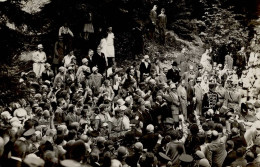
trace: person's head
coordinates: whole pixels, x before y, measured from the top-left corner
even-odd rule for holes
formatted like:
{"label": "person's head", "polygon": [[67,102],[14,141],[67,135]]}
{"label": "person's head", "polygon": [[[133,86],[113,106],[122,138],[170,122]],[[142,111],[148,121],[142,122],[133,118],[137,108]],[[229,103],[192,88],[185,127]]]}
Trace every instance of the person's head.
{"label": "person's head", "polygon": [[181,86],[185,86],[185,80],[182,80],[181,82]]}
{"label": "person's head", "polygon": [[111,82],[110,84],[110,80],[105,80],[104,83],[105,86],[110,86]]}
{"label": "person's head", "polygon": [[249,163],[253,162],[255,158],[254,154],[250,151],[248,151],[245,156],[245,158],[247,161]]}
{"label": "person's head", "polygon": [[144,56],[144,61],[149,62],[149,56],[147,55]]}
{"label": "person's head", "polygon": [[92,69],[92,72],[95,74],[99,73],[98,72],[98,68],[94,66]]}
{"label": "person's head", "polygon": [[12,148],[11,149],[11,155],[15,157],[18,157],[22,159],[24,158],[26,153],[27,147],[26,143],[24,141],[18,140],[16,141],[15,142]]}
{"label": "person's head", "polygon": [[238,158],[239,156],[239,158],[244,156],[245,152],[245,149],[241,147],[237,149],[236,154]]}
{"label": "person's head", "polygon": [[157,10],[158,6],[156,5],[154,5],[153,8],[153,10]]}
{"label": "person's head", "polygon": [[194,79],[193,78],[189,78],[188,81],[188,82],[190,85],[194,85]]}
{"label": "person's head", "polygon": [[94,51],[91,49],[89,49],[88,54],[89,56],[93,56],[94,55]]}
{"label": "person's head", "polygon": [[58,101],[58,106],[62,109],[66,109],[67,107],[67,103],[64,98],[59,98]]}
{"label": "person's head", "polygon": [[77,161],[80,162],[83,158],[85,155],[87,150],[86,149],[85,143],[81,140],[79,140],[77,141],[72,144],[71,151],[71,157],[72,159]]}
{"label": "person's head", "polygon": [[154,126],[152,124],[148,124],[150,125],[147,125],[146,129],[147,133],[153,133],[154,131]]}
{"label": "person's head", "polygon": [[43,51],[43,45],[41,44],[40,43],[37,47],[39,51]]}
{"label": "person's head", "polygon": [[108,27],[108,32],[112,32],[112,27]]}
{"label": "person's head", "polygon": [[161,14],[164,14],[165,13],[165,9],[163,7],[161,10]]}
{"label": "person's head", "polygon": [[97,52],[100,56],[101,52],[101,47],[98,47],[97,50]]}

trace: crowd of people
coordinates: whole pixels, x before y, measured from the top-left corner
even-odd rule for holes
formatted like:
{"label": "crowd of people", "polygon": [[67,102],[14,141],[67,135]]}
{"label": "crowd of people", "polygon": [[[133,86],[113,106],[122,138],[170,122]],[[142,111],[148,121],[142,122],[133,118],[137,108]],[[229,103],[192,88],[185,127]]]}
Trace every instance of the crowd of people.
{"label": "crowd of people", "polygon": [[[258,52],[252,52],[248,59],[244,47],[235,55],[228,54],[225,58],[225,64],[219,64],[211,57],[212,48],[206,48],[199,64],[190,64],[185,72],[180,70],[180,64],[174,60],[170,63],[170,67],[162,60],[151,55],[144,55],[142,60],[135,61],[128,66],[119,67],[115,60],[112,27],[108,28],[106,36],[100,40],[97,50],[89,49],[87,56],[82,58],[76,57],[71,46],[69,38],[75,36],[66,24],[59,31],[59,40],[55,45],[53,61],[48,62],[43,45],[39,44],[38,49],[33,56],[33,70],[22,72],[19,82],[19,87],[27,92],[26,96],[1,107],[0,116],[0,166],[17,167],[82,167],[86,166],[99,167],[187,167],[213,167],[230,166],[253,167],[260,166],[260,95],[260,57]],[[88,38],[94,31],[90,21],[84,27],[84,38]],[[153,7],[150,16],[155,26],[157,5]],[[160,33],[164,34],[165,24],[159,25]],[[159,18],[166,21],[163,10]]]}

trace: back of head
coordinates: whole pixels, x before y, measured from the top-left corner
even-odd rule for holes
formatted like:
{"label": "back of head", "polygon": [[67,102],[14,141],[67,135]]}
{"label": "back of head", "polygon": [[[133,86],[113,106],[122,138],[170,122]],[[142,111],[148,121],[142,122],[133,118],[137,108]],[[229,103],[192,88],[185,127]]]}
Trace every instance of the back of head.
{"label": "back of head", "polygon": [[79,140],[77,141],[72,144],[71,153],[71,158],[79,162],[84,155],[86,154],[86,148],[84,142],[81,140]]}
{"label": "back of head", "polygon": [[248,163],[253,162],[255,158],[254,154],[250,151],[246,153],[245,158],[246,159]]}
{"label": "back of head", "polygon": [[18,140],[14,143],[14,144],[11,150],[11,155],[15,157],[24,158],[26,151],[26,143],[22,141]]}
{"label": "back of head", "polygon": [[241,147],[237,149],[236,153],[237,157],[243,157],[245,153],[245,149],[244,149]]}

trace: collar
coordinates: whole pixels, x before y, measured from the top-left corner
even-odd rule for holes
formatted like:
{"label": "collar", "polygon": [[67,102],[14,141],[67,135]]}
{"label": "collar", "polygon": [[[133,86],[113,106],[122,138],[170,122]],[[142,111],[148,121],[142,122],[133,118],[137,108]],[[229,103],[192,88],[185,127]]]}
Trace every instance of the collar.
{"label": "collar", "polygon": [[22,159],[18,157],[11,156],[10,158],[18,161],[22,162]]}

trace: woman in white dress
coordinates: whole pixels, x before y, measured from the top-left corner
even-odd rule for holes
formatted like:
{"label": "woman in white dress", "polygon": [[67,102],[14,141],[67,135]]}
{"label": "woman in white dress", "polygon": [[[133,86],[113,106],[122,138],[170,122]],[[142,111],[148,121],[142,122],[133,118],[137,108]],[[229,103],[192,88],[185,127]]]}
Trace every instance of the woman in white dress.
{"label": "woman in white dress", "polygon": [[107,54],[109,66],[112,66],[115,60],[115,56],[114,41],[114,37],[115,37],[113,32],[112,31],[112,27],[109,27],[108,30],[108,35],[106,39],[107,41]]}
{"label": "woman in white dress", "polygon": [[202,65],[204,69],[204,70],[209,71],[213,70],[212,69],[212,66],[210,60],[211,62],[211,58],[209,54],[211,53],[212,49],[210,48],[211,49],[206,49],[205,53],[201,56],[201,61],[200,62]]}
{"label": "woman in white dress", "polygon": [[108,66],[108,60],[107,59],[108,55],[107,50],[107,38],[106,40],[107,36],[107,33],[104,33],[101,40],[99,45],[98,48],[100,48],[101,53],[103,53],[105,57],[106,63]]}
{"label": "woman in white dress", "polygon": [[43,45],[41,44],[39,44],[37,48],[38,48],[38,52],[37,50],[34,54],[33,52],[33,56],[32,59],[34,63],[33,66],[33,70],[35,73],[37,78],[40,78],[42,74],[42,73],[45,69],[45,63],[47,59],[46,56],[45,52],[43,50]]}

